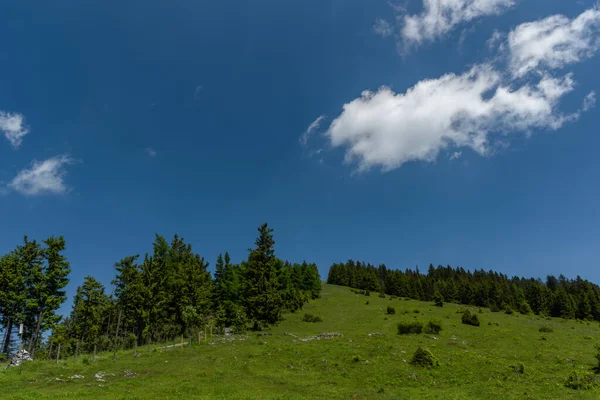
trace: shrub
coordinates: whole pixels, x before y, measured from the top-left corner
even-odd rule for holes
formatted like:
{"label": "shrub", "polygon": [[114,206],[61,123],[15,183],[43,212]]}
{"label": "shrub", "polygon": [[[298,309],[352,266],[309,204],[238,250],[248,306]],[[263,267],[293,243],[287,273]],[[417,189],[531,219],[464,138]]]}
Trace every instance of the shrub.
{"label": "shrub", "polygon": [[366,300],[365,305],[369,305],[369,301],[367,301]]}
{"label": "shrub", "polygon": [[552,328],[548,326],[542,326],[539,328],[539,332],[544,333],[549,333],[553,332],[553,328]]}
{"label": "shrub", "polygon": [[426,325],[424,329],[424,332],[428,334],[439,334],[442,329],[441,322],[436,320],[430,320]]}
{"label": "shrub", "polygon": [[435,306],[439,307],[443,307],[444,303],[444,300],[442,295],[437,291],[434,294],[433,298]]}
{"label": "shrub", "polygon": [[422,332],[423,328],[423,323],[419,321],[414,321],[412,322],[402,322],[398,323],[397,327],[398,329],[398,334],[418,334]]}
{"label": "shrub", "polygon": [[395,314],[395,308],[391,306],[388,306],[387,309],[386,314],[391,315]]}
{"label": "shrub", "polygon": [[475,326],[480,326],[480,322],[478,318],[477,314],[473,313],[472,314],[470,310],[466,310],[463,312],[462,319],[462,323],[465,324]]}
{"label": "shrub", "polygon": [[429,349],[425,348],[419,347],[414,354],[410,363],[413,365],[424,367],[432,367],[439,366],[439,360],[433,355]]}
{"label": "shrub", "polygon": [[308,322],[312,323],[321,322],[323,321],[321,317],[306,313],[305,313],[302,319],[303,322]]}
{"label": "shrub", "polygon": [[380,298],[384,298],[385,299],[386,298],[385,293],[381,292],[379,295]]}
{"label": "shrub", "polygon": [[509,306],[505,308],[504,312],[508,315],[512,315],[514,312],[510,306]]}
{"label": "shrub", "polygon": [[387,315],[385,318],[384,316],[384,320],[388,320],[388,319]]}
{"label": "shrub", "polygon": [[82,363],[85,365],[90,365],[90,358],[88,356],[84,356],[83,358],[82,356]]}
{"label": "shrub", "polygon": [[509,368],[514,372],[520,374],[524,374],[524,365],[522,362],[518,362],[520,363],[510,365]]}
{"label": "shrub", "polygon": [[419,311],[421,310],[415,309],[414,308],[413,313],[417,314],[421,312]]}
{"label": "shrub", "polygon": [[572,371],[569,375],[565,384],[567,388],[578,390],[580,389],[587,390],[593,388],[597,384],[595,375],[591,373],[582,373],[578,374],[576,371]]}
{"label": "shrub", "polygon": [[352,357],[352,361],[355,362],[360,362],[361,360],[361,358],[357,355],[356,355]]}
{"label": "shrub", "polygon": [[370,296],[370,291],[368,290],[366,290],[364,294],[366,296]]}
{"label": "shrub", "polygon": [[495,303],[491,303],[489,307],[490,307],[490,311],[493,312],[499,312],[501,311],[497,304]]}

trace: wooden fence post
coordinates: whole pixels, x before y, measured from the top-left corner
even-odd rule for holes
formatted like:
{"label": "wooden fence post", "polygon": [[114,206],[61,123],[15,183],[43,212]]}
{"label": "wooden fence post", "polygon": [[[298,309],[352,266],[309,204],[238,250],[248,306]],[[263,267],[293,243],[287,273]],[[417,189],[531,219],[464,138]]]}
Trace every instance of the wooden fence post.
{"label": "wooden fence post", "polygon": [[94,363],[96,358],[97,345],[95,343],[93,353],[92,363]]}
{"label": "wooden fence post", "polygon": [[47,355],[47,359],[48,361],[51,357],[51,355],[53,347],[53,343],[51,340],[50,345],[50,347]]}
{"label": "wooden fence post", "polygon": [[118,334],[120,326],[120,324],[122,309],[119,309],[118,320],[115,334],[114,353],[113,360],[116,361],[116,356],[118,344],[117,343]]}
{"label": "wooden fence post", "polygon": [[57,364],[59,363],[60,353],[60,349],[61,345],[59,342],[57,350],[56,363]]}
{"label": "wooden fence post", "polygon": [[74,363],[78,362],[77,361],[77,357],[79,345],[79,341],[76,342],[76,347],[74,355]]}

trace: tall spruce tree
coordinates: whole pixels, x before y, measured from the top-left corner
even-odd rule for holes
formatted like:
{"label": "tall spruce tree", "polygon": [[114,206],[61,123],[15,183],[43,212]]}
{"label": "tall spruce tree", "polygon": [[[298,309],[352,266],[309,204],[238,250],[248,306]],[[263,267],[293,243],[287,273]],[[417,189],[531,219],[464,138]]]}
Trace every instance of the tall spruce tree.
{"label": "tall spruce tree", "polygon": [[280,321],[284,306],[279,279],[283,263],[275,257],[273,231],[266,223],[258,227],[259,235],[255,242],[255,248],[249,250],[249,255],[244,273],[243,301],[248,317],[253,323],[254,329],[259,329],[261,324],[276,324]]}

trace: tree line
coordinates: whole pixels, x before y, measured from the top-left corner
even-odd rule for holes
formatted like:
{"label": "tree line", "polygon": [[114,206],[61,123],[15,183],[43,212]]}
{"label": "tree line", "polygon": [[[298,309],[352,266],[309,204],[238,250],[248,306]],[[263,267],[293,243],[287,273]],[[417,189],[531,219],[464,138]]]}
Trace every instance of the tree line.
{"label": "tree line", "polygon": [[418,269],[394,270],[389,269],[383,264],[376,267],[371,264],[350,260],[345,263],[337,263],[330,266],[327,283],[424,301],[443,300],[443,301],[489,308],[493,311],[518,312],[525,314],[532,313],[555,317],[584,319],[600,321],[600,287],[578,276],[573,281],[563,276],[547,276],[545,282],[540,279],[512,277],[493,271],[476,270],[471,272],[460,267],[456,268],[430,265],[426,274],[422,273]]}
{"label": "tree line", "polygon": [[[128,347],[170,339],[183,335],[196,335],[208,325],[219,331],[228,326],[239,333],[249,328],[258,330],[281,321],[285,312],[294,312],[302,308],[305,303],[320,296],[321,280],[316,263],[293,263],[275,257],[273,230],[264,224],[259,227],[255,247],[249,250],[247,259],[237,264],[233,264],[228,253],[218,256],[213,277],[208,270],[209,262],[193,251],[192,246],[176,235],[169,241],[157,234],[150,253],[126,257],[114,264],[115,274],[112,293],[108,294],[104,285],[92,276],[87,276],[77,289],[70,314],[63,318],[55,312],[66,299],[64,288],[68,282],[69,264],[61,254],[65,247],[64,239],[48,239],[46,249],[25,239],[25,244],[0,259],[0,319],[4,332],[2,352],[9,353],[17,324],[23,322],[25,326],[24,342],[29,351],[42,350],[47,354],[56,344],[61,344],[61,354],[72,354],[76,346],[80,351],[103,350]],[[40,340],[43,332],[50,332],[45,341]],[[56,247],[57,240],[63,247]]]}

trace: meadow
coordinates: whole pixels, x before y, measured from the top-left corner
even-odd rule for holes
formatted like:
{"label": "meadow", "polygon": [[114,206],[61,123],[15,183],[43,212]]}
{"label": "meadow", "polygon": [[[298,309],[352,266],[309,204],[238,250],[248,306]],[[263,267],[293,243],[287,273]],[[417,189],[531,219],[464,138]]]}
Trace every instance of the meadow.
{"label": "meadow", "polygon": [[[21,373],[18,368],[0,369],[0,397],[4,399],[228,399],[551,399],[600,399],[600,388],[594,385],[586,390],[576,390],[564,386],[573,370],[581,375],[594,373],[596,346],[600,331],[599,323],[503,313],[446,303],[442,308],[426,302],[358,294],[346,287],[324,284],[320,299],[312,301],[295,314],[287,314],[284,321],[269,330],[228,337],[215,335],[207,342],[165,349],[165,344],[137,348],[141,356],[135,357],[132,351],[119,352],[114,362],[112,353],[102,353],[92,364],[89,355],[80,355],[76,363],[72,360],[26,362]],[[426,323],[431,320],[441,321],[442,331],[436,334],[398,334],[397,323],[419,321]],[[427,347],[439,360],[440,366],[427,368],[410,364],[413,354],[420,347]],[[462,311],[468,308],[478,314],[481,324],[477,327],[461,323]],[[320,317],[323,322],[303,322],[305,312]],[[337,333],[343,336],[334,335],[316,338],[323,333]],[[105,376],[99,380],[94,376],[101,371]],[[394,307],[395,314],[387,314],[388,307]],[[550,332],[539,332],[541,327]]]}

